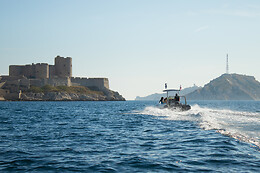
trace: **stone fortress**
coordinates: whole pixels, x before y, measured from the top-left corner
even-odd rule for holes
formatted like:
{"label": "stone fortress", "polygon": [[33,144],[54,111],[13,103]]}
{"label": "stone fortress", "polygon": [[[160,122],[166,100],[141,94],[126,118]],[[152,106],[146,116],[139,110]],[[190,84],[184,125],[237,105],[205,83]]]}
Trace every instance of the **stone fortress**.
{"label": "stone fortress", "polygon": [[56,86],[84,86],[90,88],[95,88],[100,90],[109,89],[109,83],[108,78],[86,78],[72,77],[72,58],[70,57],[65,58],[58,56],[55,59],[55,65],[50,65],[46,63],[41,63],[25,65],[9,65],[9,76],[0,76],[0,88],[0,93],[11,96],[12,92],[14,94],[20,93],[23,91],[30,89],[31,86],[35,86],[40,87],[47,85]]}

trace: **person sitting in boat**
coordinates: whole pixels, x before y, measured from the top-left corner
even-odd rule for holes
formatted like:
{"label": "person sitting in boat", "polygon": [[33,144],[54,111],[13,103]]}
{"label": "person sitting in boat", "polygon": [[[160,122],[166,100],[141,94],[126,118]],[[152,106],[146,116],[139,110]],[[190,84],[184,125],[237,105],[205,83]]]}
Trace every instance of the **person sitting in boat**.
{"label": "person sitting in boat", "polygon": [[165,103],[164,102],[164,97],[161,97],[160,101],[158,102],[161,104]]}
{"label": "person sitting in boat", "polygon": [[164,98],[163,103],[167,103],[167,98],[168,97]]}
{"label": "person sitting in boat", "polygon": [[179,104],[180,98],[176,92],[175,99],[174,97],[175,101],[175,104]]}

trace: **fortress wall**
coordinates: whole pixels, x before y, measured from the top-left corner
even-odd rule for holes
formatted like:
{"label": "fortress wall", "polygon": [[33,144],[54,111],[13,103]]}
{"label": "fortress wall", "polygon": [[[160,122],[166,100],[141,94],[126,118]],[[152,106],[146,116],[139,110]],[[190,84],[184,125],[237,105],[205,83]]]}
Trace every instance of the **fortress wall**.
{"label": "fortress wall", "polygon": [[54,86],[71,86],[71,79],[68,77],[62,77],[64,78],[58,77],[60,78],[49,78],[48,80],[48,84]]}
{"label": "fortress wall", "polygon": [[108,78],[104,78],[104,84],[105,88],[109,89],[109,82]]}
{"label": "fortress wall", "polygon": [[21,79],[19,80],[19,84],[22,86],[28,87],[29,89],[30,85],[30,80],[26,78]]}
{"label": "fortress wall", "polygon": [[6,82],[6,85],[19,85],[19,79],[17,80],[10,80]]}
{"label": "fortress wall", "polygon": [[38,78],[42,79],[47,78],[49,78],[49,65],[46,63],[37,63],[35,66],[35,77]]}
{"label": "fortress wall", "polygon": [[34,64],[30,65],[10,65],[9,68],[9,76],[14,77],[22,76],[26,76],[28,78],[35,78],[35,68]]}
{"label": "fortress wall", "polygon": [[[30,87],[31,83],[30,79],[25,78],[21,78],[19,79],[7,80],[3,86],[2,88],[5,89],[9,90],[11,93],[18,92],[21,90],[24,91],[24,90],[28,90]],[[40,80],[38,79],[32,79],[35,80]],[[41,84],[36,85],[39,86]],[[33,84],[35,85],[37,84]]]}
{"label": "fortress wall", "polygon": [[38,64],[26,65],[19,66],[17,65],[10,65],[9,68],[9,76],[14,77],[24,76],[28,78],[49,78],[49,65],[46,63],[36,63]]}
{"label": "fortress wall", "polygon": [[19,79],[17,80],[10,80],[6,81],[5,86],[4,84],[3,89],[8,89],[11,93],[19,91],[19,85],[20,87]]}
{"label": "fortress wall", "polygon": [[25,65],[23,68],[23,72],[22,72],[24,76],[26,76],[28,78],[35,78],[35,69],[34,65]]}
{"label": "fortress wall", "polygon": [[86,86],[88,81],[88,78],[73,77],[72,76],[71,81],[73,86]]}
{"label": "fortress wall", "polygon": [[20,79],[22,77],[18,76],[1,76],[2,79],[0,80],[3,81],[16,80]]}
{"label": "fortress wall", "polygon": [[23,67],[25,66],[15,65],[10,65],[9,68],[9,76],[21,76],[22,75]]}
{"label": "fortress wall", "polygon": [[20,100],[21,96],[21,92],[12,92],[14,93],[9,93],[5,95],[5,99],[7,100],[11,100],[15,101]]}
{"label": "fortress wall", "polygon": [[49,78],[54,78],[55,74],[55,66],[53,65],[49,65]]}
{"label": "fortress wall", "polygon": [[102,90],[102,89],[106,88],[109,89],[109,82],[107,78],[71,78],[71,81],[74,86],[77,85],[88,87],[96,87]]}
{"label": "fortress wall", "polygon": [[72,58],[68,57],[66,58],[58,56],[55,59],[55,74],[60,77],[72,77]]}
{"label": "fortress wall", "polygon": [[44,86],[44,81],[41,79],[29,79],[30,81],[30,86],[35,86],[40,87]]}
{"label": "fortress wall", "polygon": [[26,90],[28,90],[30,87],[30,80],[25,78],[21,79],[19,81],[19,89],[23,91]]}
{"label": "fortress wall", "polygon": [[99,88],[100,89],[106,88],[109,89],[109,82],[107,78],[89,78],[88,81],[87,86],[95,86]]}

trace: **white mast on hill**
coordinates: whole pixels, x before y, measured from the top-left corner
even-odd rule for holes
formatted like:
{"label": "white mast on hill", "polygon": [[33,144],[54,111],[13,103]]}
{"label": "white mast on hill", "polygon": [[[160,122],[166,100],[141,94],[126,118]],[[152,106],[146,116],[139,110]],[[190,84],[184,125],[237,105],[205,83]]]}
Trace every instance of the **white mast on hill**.
{"label": "white mast on hill", "polygon": [[228,55],[227,53],[226,64],[226,74],[229,74],[229,68],[228,59]]}

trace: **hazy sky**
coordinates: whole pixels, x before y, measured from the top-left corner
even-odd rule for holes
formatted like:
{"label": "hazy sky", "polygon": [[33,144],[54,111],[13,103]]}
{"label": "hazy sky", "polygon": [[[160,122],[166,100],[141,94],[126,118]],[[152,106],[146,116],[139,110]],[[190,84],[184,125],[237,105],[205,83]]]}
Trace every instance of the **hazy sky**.
{"label": "hazy sky", "polygon": [[8,74],[8,66],[12,64],[18,65],[35,63],[39,62],[53,64],[56,56],[72,57],[73,69],[73,76],[90,77],[105,77],[109,78],[111,89],[117,91],[127,99],[133,99],[137,96],[145,96],[153,93],[160,92],[164,89],[164,83],[168,82],[168,88],[179,88],[180,84],[184,88],[196,85],[203,86],[211,80],[226,72],[226,54],[229,54],[230,73],[245,74],[255,76],[258,81],[260,80],[260,0],[254,0],[151,0],[39,0],[0,0],[0,75]]}

